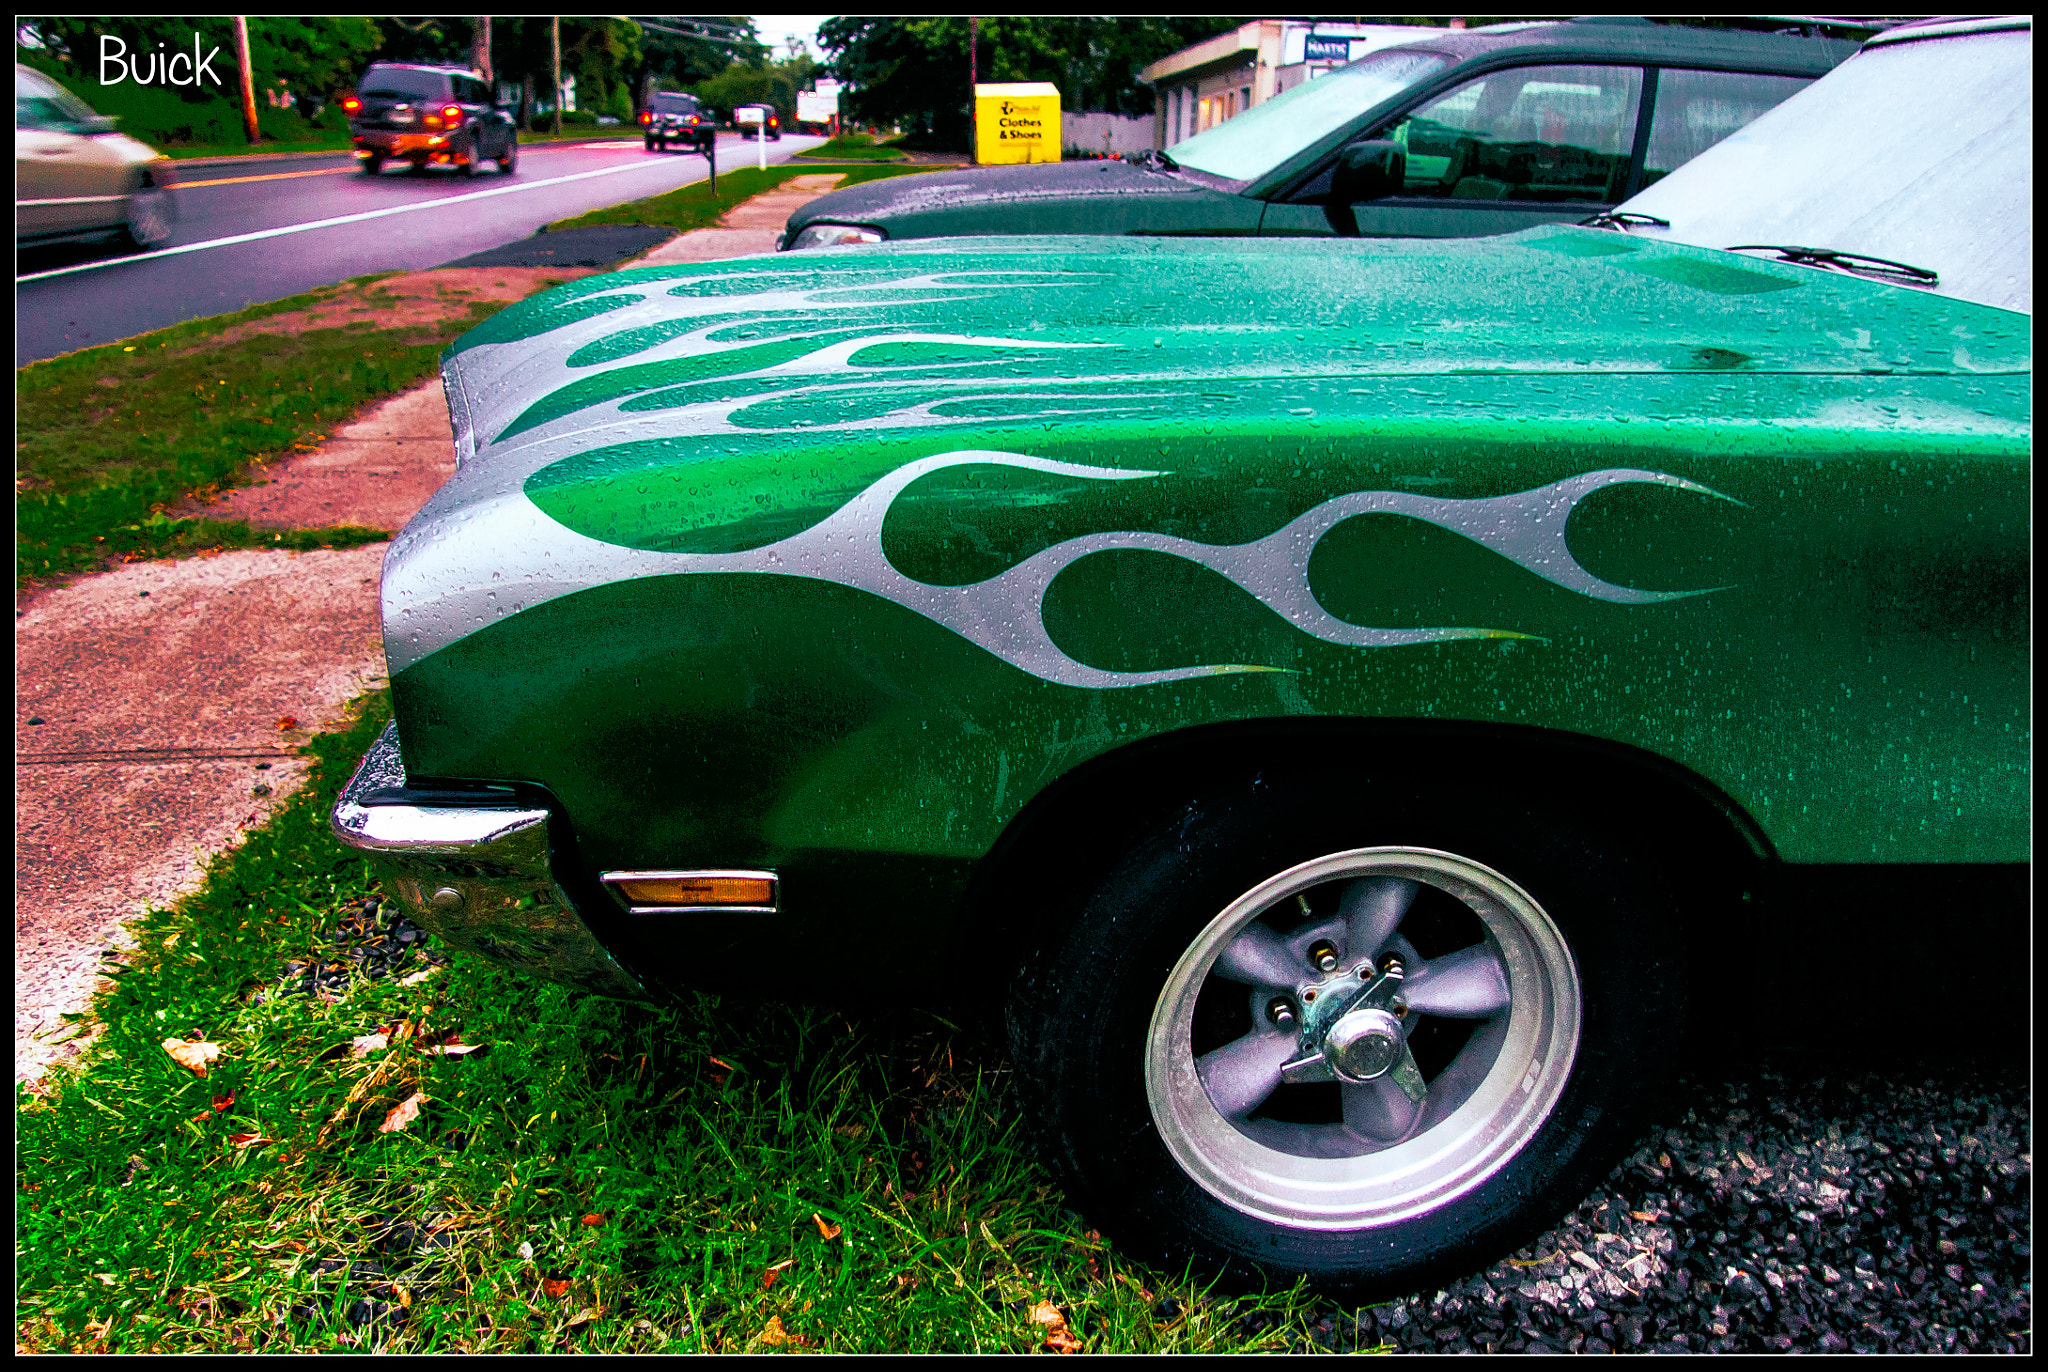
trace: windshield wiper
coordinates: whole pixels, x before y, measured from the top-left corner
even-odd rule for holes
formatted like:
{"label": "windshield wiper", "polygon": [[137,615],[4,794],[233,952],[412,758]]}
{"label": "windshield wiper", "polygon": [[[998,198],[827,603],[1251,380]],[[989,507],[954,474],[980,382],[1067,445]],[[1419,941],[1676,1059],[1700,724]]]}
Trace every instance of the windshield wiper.
{"label": "windshield wiper", "polygon": [[1618,212],[1610,211],[1600,213],[1578,222],[1578,226],[1611,229],[1617,231],[1623,231],[1632,226],[1650,226],[1670,228],[1670,221],[1656,216],[1634,212]]}
{"label": "windshield wiper", "polygon": [[1780,255],[1780,259],[1798,264],[1830,268],[1918,285],[1937,285],[1940,278],[1934,271],[1887,259],[1846,251],[1791,245],[1763,244],[1730,245],[1727,251],[1770,251]]}
{"label": "windshield wiper", "polygon": [[1148,148],[1137,152],[1124,154],[1123,160],[1142,167],[1169,171],[1178,170],[1179,164],[1161,150]]}

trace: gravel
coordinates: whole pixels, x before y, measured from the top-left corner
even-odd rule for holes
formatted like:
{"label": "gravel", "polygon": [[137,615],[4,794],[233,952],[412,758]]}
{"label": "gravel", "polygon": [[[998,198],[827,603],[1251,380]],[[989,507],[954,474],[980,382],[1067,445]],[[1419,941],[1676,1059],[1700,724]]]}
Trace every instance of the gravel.
{"label": "gravel", "polygon": [[373,896],[346,907],[334,923],[318,931],[309,952],[284,962],[275,990],[255,992],[252,998],[259,1003],[269,995],[341,997],[352,982],[384,980],[405,975],[429,966],[446,966],[450,956],[426,937],[425,932],[402,915],[394,903]]}
{"label": "gravel", "polygon": [[1924,1068],[1849,1069],[1816,1053],[1779,1049],[1744,1071],[1679,1078],[1638,1150],[1576,1211],[1537,1243],[1471,1278],[1368,1310],[1327,1306],[1309,1332],[1315,1346],[1342,1351],[1388,1343],[1400,1351],[1743,1352],[2031,1352],[2030,1099],[2023,1068],[1943,1065],[1937,1078]]}

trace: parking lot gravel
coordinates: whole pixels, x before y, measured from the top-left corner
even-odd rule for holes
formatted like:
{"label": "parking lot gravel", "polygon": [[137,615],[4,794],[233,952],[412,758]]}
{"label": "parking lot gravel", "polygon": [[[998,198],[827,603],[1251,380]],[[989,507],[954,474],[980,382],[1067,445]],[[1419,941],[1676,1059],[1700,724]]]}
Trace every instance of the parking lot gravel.
{"label": "parking lot gravel", "polygon": [[1309,1335],[1320,1348],[1341,1351],[1387,1343],[1407,1352],[2031,1352],[2031,1109],[2024,1068],[2016,1064],[1855,1066],[1845,1053],[1783,1049],[1766,1054],[1746,1071],[1685,1075],[1659,1107],[1645,1143],[1583,1205],[1539,1242],[1467,1280],[1365,1311],[1328,1307]]}

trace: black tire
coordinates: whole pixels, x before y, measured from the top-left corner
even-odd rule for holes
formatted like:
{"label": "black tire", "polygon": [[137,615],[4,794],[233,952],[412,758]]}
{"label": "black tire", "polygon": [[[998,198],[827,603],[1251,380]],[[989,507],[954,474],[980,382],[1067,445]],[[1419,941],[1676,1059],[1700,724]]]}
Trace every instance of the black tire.
{"label": "black tire", "polygon": [[501,173],[509,176],[516,172],[518,157],[518,146],[516,133],[507,132],[504,152],[497,160]]}
{"label": "black tire", "polygon": [[[1574,810],[1550,796],[1521,803],[1477,791],[1467,780],[1424,782],[1307,774],[1284,778],[1270,769],[1257,779],[1221,786],[1135,840],[1061,931],[1043,939],[1015,975],[1006,1020],[1024,1111],[1072,1202],[1121,1244],[1173,1271],[1189,1263],[1234,1285],[1287,1284],[1304,1275],[1324,1291],[1355,1298],[1387,1297],[1476,1270],[1532,1239],[1585,1196],[1636,1142],[1638,1111],[1666,1075],[1683,1021],[1682,937],[1674,885],[1649,840],[1616,815]],[[1554,1093],[1546,1112],[1521,1104],[1516,1128],[1531,1131],[1465,1188],[1350,1228],[1340,1212],[1320,1226],[1282,1222],[1228,1202],[1170,1152],[1148,1090],[1148,1061],[1159,1060],[1160,1015],[1184,958],[1257,888],[1308,862],[1365,851],[1433,851],[1478,865],[1526,892],[1563,942],[1577,981],[1577,1041],[1567,1076],[1522,1098]],[[1261,1104],[1228,1128],[1260,1129]],[[1439,1127],[1423,1115],[1418,1138]],[[1183,1125],[1169,1122],[1187,1156]]]}
{"label": "black tire", "polygon": [[457,169],[459,175],[466,180],[474,177],[477,173],[481,152],[480,134],[472,132],[467,139]]}
{"label": "black tire", "polygon": [[363,159],[360,165],[361,173],[366,176],[376,176],[381,172],[386,159],[381,155],[374,154]]}

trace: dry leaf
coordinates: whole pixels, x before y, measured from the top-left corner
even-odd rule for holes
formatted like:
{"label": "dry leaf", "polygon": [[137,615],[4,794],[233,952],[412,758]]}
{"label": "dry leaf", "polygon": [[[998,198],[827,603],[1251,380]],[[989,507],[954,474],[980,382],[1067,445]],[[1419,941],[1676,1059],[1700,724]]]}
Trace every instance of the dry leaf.
{"label": "dry leaf", "polygon": [[246,1147],[271,1142],[259,1133],[236,1133],[228,1135],[228,1142],[232,1145],[238,1147]]}
{"label": "dry leaf", "polygon": [[820,1215],[814,1212],[813,1219],[823,1239],[827,1241],[838,1238],[842,1231],[841,1226],[827,1221]]}
{"label": "dry leaf", "polygon": [[792,1345],[802,1345],[805,1341],[801,1336],[793,1335],[785,1329],[779,1315],[771,1317],[767,1325],[756,1337],[758,1342],[766,1346],[777,1347]]}
{"label": "dry leaf", "polygon": [[760,1279],[760,1285],[763,1290],[769,1289],[781,1275],[783,1271],[793,1265],[795,1260],[792,1258],[765,1269]]}
{"label": "dry leaf", "polygon": [[298,720],[292,716],[279,717],[276,727],[281,731],[289,731],[298,728]]}
{"label": "dry leaf", "polygon": [[566,1323],[565,1328],[573,1328],[589,1322],[595,1318],[597,1313],[595,1309],[585,1308]]}
{"label": "dry leaf", "polygon": [[464,1043],[460,1039],[459,1033],[451,1033],[446,1041],[426,1047],[422,1051],[429,1055],[439,1055],[462,1056],[478,1051],[481,1046]]}
{"label": "dry leaf", "polygon": [[552,1279],[544,1278],[541,1283],[544,1293],[550,1298],[560,1298],[569,1292],[570,1282],[566,1279]]}
{"label": "dry leaf", "polygon": [[437,967],[428,967],[399,979],[399,987],[411,987],[425,981],[437,971]]}
{"label": "dry leaf", "polygon": [[216,1112],[225,1112],[234,1105],[236,1098],[236,1092],[231,1089],[225,1094],[211,1097],[211,1109]]}
{"label": "dry leaf", "polygon": [[352,1059],[360,1059],[373,1052],[382,1051],[389,1046],[388,1034],[378,1032],[353,1038],[347,1054]]}
{"label": "dry leaf", "polygon": [[1053,1326],[1065,1326],[1065,1317],[1057,1306],[1049,1300],[1042,1300],[1031,1306],[1027,1316],[1032,1323]]}
{"label": "dry leaf", "polygon": [[118,1279],[114,1274],[108,1273],[93,1273],[94,1279],[110,1287],[117,1284]]}
{"label": "dry leaf", "polygon": [[220,1055],[221,1049],[217,1043],[205,1041],[194,1042],[168,1038],[162,1042],[163,1048],[175,1061],[202,1076],[206,1076],[208,1071],[207,1064]]}
{"label": "dry leaf", "polygon": [[419,1116],[422,1102],[427,1099],[423,1093],[415,1092],[388,1112],[383,1122],[379,1127],[380,1134],[401,1131]]}
{"label": "dry leaf", "polygon": [[1065,1324],[1048,1331],[1043,1345],[1046,1349],[1058,1354],[1072,1354],[1081,1352],[1083,1348],[1082,1341],[1071,1332]]}
{"label": "dry leaf", "polygon": [[593,1213],[581,1216],[581,1223],[586,1226],[601,1226],[605,1221],[606,1216],[602,1213]]}
{"label": "dry leaf", "polygon": [[111,1318],[100,1321],[88,1321],[83,1328],[83,1332],[88,1338],[97,1339],[103,1338],[109,1331],[111,1327]]}
{"label": "dry leaf", "polygon": [[210,1111],[203,1111],[191,1118],[193,1122],[202,1122],[211,1118],[214,1112]]}
{"label": "dry leaf", "polygon": [[1642,1211],[1632,1211],[1629,1212],[1631,1218],[1644,1222],[1654,1222],[1657,1217],[1654,1213]]}

